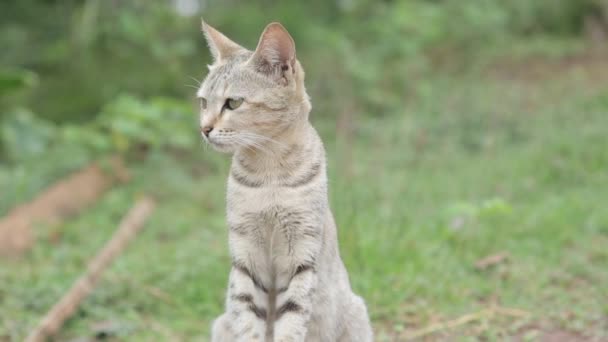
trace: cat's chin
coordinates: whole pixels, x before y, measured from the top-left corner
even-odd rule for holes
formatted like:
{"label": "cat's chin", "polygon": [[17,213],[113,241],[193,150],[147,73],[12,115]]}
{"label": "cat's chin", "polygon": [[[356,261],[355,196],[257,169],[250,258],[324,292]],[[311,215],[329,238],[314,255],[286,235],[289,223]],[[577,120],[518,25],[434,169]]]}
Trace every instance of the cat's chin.
{"label": "cat's chin", "polygon": [[214,143],[210,143],[210,144],[215,151],[222,153],[233,153],[235,152],[235,148],[233,146],[225,144]]}

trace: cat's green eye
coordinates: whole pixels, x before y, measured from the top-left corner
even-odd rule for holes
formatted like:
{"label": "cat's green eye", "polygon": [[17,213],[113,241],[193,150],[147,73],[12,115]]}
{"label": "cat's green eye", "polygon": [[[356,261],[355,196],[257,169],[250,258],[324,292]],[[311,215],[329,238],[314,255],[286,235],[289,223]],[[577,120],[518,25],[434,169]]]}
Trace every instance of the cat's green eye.
{"label": "cat's green eye", "polygon": [[200,98],[200,108],[201,110],[205,110],[207,107],[207,100],[204,98]]}
{"label": "cat's green eye", "polygon": [[233,110],[238,109],[236,108],[240,107],[243,102],[243,98],[228,98],[225,105],[228,109]]}

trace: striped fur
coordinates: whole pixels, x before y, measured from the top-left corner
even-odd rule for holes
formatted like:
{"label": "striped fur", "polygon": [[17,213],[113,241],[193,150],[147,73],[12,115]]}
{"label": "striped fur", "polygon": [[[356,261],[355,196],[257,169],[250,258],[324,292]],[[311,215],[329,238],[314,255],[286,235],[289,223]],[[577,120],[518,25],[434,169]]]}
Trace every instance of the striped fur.
{"label": "striped fur", "polygon": [[[339,256],[336,229],[328,202],[325,152],[321,140],[307,118],[311,108],[304,86],[304,72],[296,58],[293,40],[281,25],[274,23],[266,28],[255,51],[248,51],[205,24],[204,30],[215,60],[197,95],[205,99],[207,106],[201,110],[201,126],[211,133],[202,137],[218,151],[232,153],[232,164],[228,180],[227,203],[227,220],[229,228],[229,243],[232,261],[225,313],[215,320],[212,331],[212,342],[244,341],[296,341],[321,342],[372,341],[372,332],[364,301],[352,292],[346,270]],[[228,98],[244,99],[239,108],[229,109],[225,104]]]}

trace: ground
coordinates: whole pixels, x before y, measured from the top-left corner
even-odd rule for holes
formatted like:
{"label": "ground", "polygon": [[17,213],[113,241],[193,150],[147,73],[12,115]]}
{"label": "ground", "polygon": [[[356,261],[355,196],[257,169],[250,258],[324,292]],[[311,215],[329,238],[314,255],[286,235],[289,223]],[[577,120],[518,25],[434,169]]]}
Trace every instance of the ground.
{"label": "ground", "polygon": [[[340,247],[354,290],[366,299],[379,341],[435,340],[608,341],[608,151],[608,57],[578,50],[567,55],[535,57],[535,53],[494,60],[479,70],[439,73],[420,81],[402,113],[358,118],[352,134],[336,139],[335,123],[314,112],[312,117],[328,147],[331,204],[339,227]],[[144,230],[104,275],[99,285],[61,332],[57,341],[94,337],[130,341],[207,341],[211,320],[222,312],[229,263],[224,215],[225,182],[230,159],[201,148],[190,154],[170,154],[152,151],[144,161],[131,163],[132,181],[111,190],[85,213],[54,227],[36,227],[37,244],[23,257],[0,260],[0,341],[19,341],[77,277],[90,257],[104,244],[135,199],[145,193],[156,197],[159,205]]]}

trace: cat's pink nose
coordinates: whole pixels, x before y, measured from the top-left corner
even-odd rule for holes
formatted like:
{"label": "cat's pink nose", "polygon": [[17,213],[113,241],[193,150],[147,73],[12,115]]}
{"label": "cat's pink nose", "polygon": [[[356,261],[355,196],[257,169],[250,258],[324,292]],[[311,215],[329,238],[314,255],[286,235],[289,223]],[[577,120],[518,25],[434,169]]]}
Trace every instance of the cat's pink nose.
{"label": "cat's pink nose", "polygon": [[201,127],[201,131],[204,135],[208,137],[210,133],[213,129],[213,127],[211,126],[204,126],[206,127]]}

